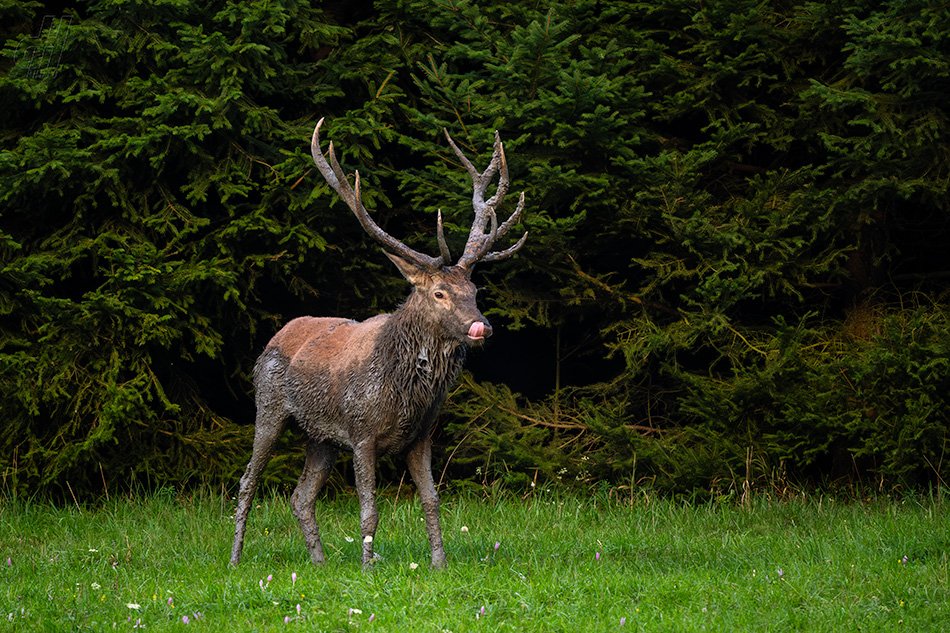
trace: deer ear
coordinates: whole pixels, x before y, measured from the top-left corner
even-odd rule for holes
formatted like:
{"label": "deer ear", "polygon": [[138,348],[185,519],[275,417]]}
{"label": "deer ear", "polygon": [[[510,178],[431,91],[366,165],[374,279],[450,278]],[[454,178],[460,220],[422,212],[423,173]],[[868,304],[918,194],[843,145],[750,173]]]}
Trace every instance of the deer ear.
{"label": "deer ear", "polygon": [[394,263],[404,277],[414,285],[420,285],[429,279],[429,273],[422,268],[399,256],[384,250],[384,254]]}

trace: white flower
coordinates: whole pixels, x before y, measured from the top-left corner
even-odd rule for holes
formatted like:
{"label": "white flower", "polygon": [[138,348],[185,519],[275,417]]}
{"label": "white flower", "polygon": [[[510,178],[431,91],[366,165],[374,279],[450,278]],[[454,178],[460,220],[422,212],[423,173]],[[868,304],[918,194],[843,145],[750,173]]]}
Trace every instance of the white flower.
{"label": "white flower", "polygon": [[127,603],[127,608],[131,609],[136,610],[140,609],[140,605],[136,603]]}
{"label": "white flower", "polygon": [[465,533],[469,532],[469,528],[468,527],[463,525],[461,528],[461,532]]}
{"label": "white flower", "polygon": [[418,568],[419,566],[417,563],[413,562],[409,564],[409,566],[410,570],[414,570]]}
{"label": "white flower", "polygon": [[354,542],[354,540],[353,538],[349,536],[345,536],[345,541],[350,543]]}
{"label": "white flower", "polygon": [[372,543],[373,541],[373,536],[371,535],[366,535],[363,540],[363,543]]}
{"label": "white flower", "polygon": [[94,582],[91,584],[91,588],[95,590],[99,590],[101,587],[100,583]]}

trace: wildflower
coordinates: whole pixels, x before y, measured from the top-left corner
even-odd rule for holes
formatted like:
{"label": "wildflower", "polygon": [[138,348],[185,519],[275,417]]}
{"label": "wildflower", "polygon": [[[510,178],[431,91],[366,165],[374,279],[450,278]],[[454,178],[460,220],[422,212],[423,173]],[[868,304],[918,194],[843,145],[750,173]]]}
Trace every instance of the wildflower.
{"label": "wildflower", "polygon": [[136,610],[140,609],[140,605],[136,603],[127,603],[127,608],[131,609]]}
{"label": "wildflower", "polygon": [[486,610],[485,605],[481,606],[479,613],[477,617],[478,618],[484,617]]}
{"label": "wildflower", "polygon": [[778,568],[777,573],[778,576],[780,580],[783,579],[784,575],[784,571],[782,568]]}
{"label": "wildflower", "polygon": [[99,590],[101,587],[100,583],[94,582],[91,584],[91,588],[95,590]]}
{"label": "wildflower", "polygon": [[297,575],[294,571],[291,575],[292,582],[292,586],[295,585],[297,579]]}
{"label": "wildflower", "polygon": [[466,533],[470,532],[468,527],[463,525],[461,528],[461,532]]}
{"label": "wildflower", "polygon": [[167,600],[167,604],[170,606],[173,606],[173,598],[171,597],[170,596]]}
{"label": "wildflower", "polygon": [[285,616],[284,621],[285,624],[289,624],[289,623],[291,620],[290,616]]}
{"label": "wildflower", "polygon": [[98,551],[97,549],[91,548],[87,550],[89,551],[87,552],[93,553],[97,553]]}
{"label": "wildflower", "polygon": [[187,615],[183,615],[182,618],[183,623],[187,625],[190,621],[189,617]]}
{"label": "wildflower", "polygon": [[370,622],[372,622],[375,618],[375,613],[374,613],[372,614],[371,614],[368,620]]}
{"label": "wildflower", "polygon": [[7,562],[7,566],[10,567],[12,566],[12,558],[10,557],[8,557]]}
{"label": "wildflower", "polygon": [[268,575],[267,579],[266,579],[268,583],[272,581],[272,575]]}
{"label": "wildflower", "polygon": [[350,543],[354,542],[354,540],[353,538],[349,536],[345,536],[345,541]]}
{"label": "wildflower", "polygon": [[296,606],[296,610],[298,617],[301,613],[301,605],[298,603]]}
{"label": "wildflower", "polygon": [[908,561],[908,557],[905,555],[904,555],[900,562],[905,565]]}
{"label": "wildflower", "polygon": [[600,552],[596,552],[595,555],[595,560],[598,561],[600,560]]}
{"label": "wildflower", "polygon": [[413,562],[409,564],[409,566],[410,570],[414,570],[418,568],[419,566],[417,563]]}
{"label": "wildflower", "polygon": [[626,622],[626,617],[624,616],[620,618],[620,626],[624,626]]}
{"label": "wildflower", "polygon": [[500,542],[496,541],[494,545],[494,550],[497,552],[500,547]]}
{"label": "wildflower", "polygon": [[363,612],[359,609],[355,608],[349,608],[348,612],[348,616],[351,617],[354,615],[361,615],[362,613]]}
{"label": "wildflower", "polygon": [[366,535],[363,540],[363,543],[372,543],[373,541],[373,536],[371,535]]}

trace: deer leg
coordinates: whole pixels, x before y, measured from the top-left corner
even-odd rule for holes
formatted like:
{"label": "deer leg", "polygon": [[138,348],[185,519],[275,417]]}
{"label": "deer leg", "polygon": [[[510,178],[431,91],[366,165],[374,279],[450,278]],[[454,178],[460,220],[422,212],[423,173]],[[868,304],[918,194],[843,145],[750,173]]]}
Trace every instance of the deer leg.
{"label": "deer leg", "polygon": [[421,504],[424,512],[427,532],[430,543],[431,553],[431,566],[435,569],[443,568],[446,562],[439,517],[439,501],[431,470],[431,441],[427,436],[414,445],[407,454],[407,464],[411,475],[419,493]]}
{"label": "deer leg", "polygon": [[376,460],[374,443],[365,439],[354,448],[354,460],[355,482],[360,505],[362,546],[362,562],[364,570],[371,569],[374,557],[373,550],[373,543],[378,523],[378,512],[375,499],[375,464]]}
{"label": "deer leg", "polygon": [[271,457],[274,444],[286,427],[288,420],[282,411],[272,413],[259,405],[252,456],[241,480],[237,506],[235,513],[235,537],[232,549],[230,565],[237,566],[240,562],[247,519],[258,485],[261,474]]}
{"label": "deer leg", "polygon": [[290,501],[293,512],[299,523],[314,565],[322,565],[325,561],[322,545],[319,535],[319,528],[315,516],[315,503],[317,495],[328,478],[332,467],[340,451],[334,446],[310,439],[307,444],[307,454],[304,468]]}

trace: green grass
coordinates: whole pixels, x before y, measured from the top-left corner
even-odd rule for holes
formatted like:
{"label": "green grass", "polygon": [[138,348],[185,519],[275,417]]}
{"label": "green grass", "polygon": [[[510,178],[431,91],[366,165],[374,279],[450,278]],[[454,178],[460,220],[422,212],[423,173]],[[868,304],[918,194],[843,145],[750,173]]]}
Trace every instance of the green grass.
{"label": "green grass", "polygon": [[357,504],[350,496],[317,503],[328,563],[313,569],[285,498],[265,496],[251,515],[242,566],[227,568],[232,535],[231,503],[207,494],[185,499],[167,495],[109,502],[95,509],[60,508],[17,500],[0,501],[0,631],[130,630],[138,623],[152,630],[190,631],[253,630],[449,632],[484,631],[811,631],[950,631],[948,572],[950,517],[946,505],[927,498],[838,502],[828,496],[776,502],[760,497],[744,508],[731,503],[692,505],[642,495],[630,504],[549,492],[527,499],[482,500],[472,496],[443,498],[443,528],[450,560],[447,571],[431,572],[419,503],[390,496],[381,499],[376,549],[382,557],[371,574],[360,571]]}

